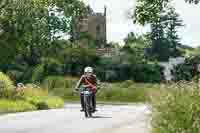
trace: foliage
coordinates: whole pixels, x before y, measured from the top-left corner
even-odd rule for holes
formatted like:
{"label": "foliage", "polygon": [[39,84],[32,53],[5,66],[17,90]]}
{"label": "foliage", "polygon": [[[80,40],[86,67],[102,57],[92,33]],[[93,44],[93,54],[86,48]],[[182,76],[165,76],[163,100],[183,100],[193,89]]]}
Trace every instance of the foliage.
{"label": "foliage", "polygon": [[46,102],[48,106],[50,109],[59,108],[63,108],[64,106],[64,100],[58,97],[51,97],[47,98]]}
{"label": "foliage", "polygon": [[70,49],[66,49],[63,53],[63,55],[64,59],[63,59],[65,63],[65,67],[66,73],[69,73],[73,75],[81,75],[83,71],[84,67],[88,66],[89,65],[93,67],[97,65],[99,61],[99,57],[97,56],[96,51],[95,49],[79,48],[74,48]]}
{"label": "foliage", "polygon": [[1,59],[0,57],[1,62],[7,63],[14,62],[16,55],[23,55],[23,57],[29,65],[34,65],[39,63],[42,52],[47,49],[53,41],[59,39],[59,37],[55,38],[55,34],[62,32],[70,34],[71,29],[72,17],[79,17],[84,15],[87,13],[87,9],[85,5],[82,1],[76,0],[70,1],[72,0],[61,0],[57,1],[51,0],[42,0],[44,1],[36,0],[10,0],[1,2],[2,6],[1,5],[0,20],[0,37]]}
{"label": "foliage", "polygon": [[199,89],[199,84],[197,84],[193,82],[180,82],[180,83],[162,86],[164,87],[159,91],[153,94],[151,99],[152,101],[151,103],[153,107],[153,118],[152,123],[153,129],[153,133],[165,132],[172,133],[176,132],[193,133],[197,133],[200,131],[199,128],[200,119],[198,113],[199,115],[200,110],[199,99],[200,90]]}
{"label": "foliage", "polygon": [[143,25],[150,24],[151,28],[150,37],[151,43],[151,50],[149,53],[149,55],[155,58],[160,61],[166,61],[171,57],[177,57],[182,55],[183,54],[180,48],[181,45],[179,35],[178,37],[177,29],[184,25],[182,25],[182,20],[179,19],[179,15],[175,10],[171,4],[171,0],[138,0],[133,18],[135,22]]}
{"label": "foliage", "polygon": [[25,98],[28,97],[35,96],[39,96],[43,97],[44,96],[48,96],[48,91],[34,84],[27,84],[26,86],[25,84],[25,88],[21,91],[23,91],[23,95]]}
{"label": "foliage", "polygon": [[125,52],[124,56],[125,56],[123,60],[127,60],[129,63],[134,64],[138,63],[145,62],[146,57],[147,55],[146,51],[150,46],[150,42],[151,44],[150,40],[149,40],[147,35],[138,35],[132,32],[131,31],[125,39],[124,38],[125,46],[122,48],[122,52]]}
{"label": "foliage", "polygon": [[57,97],[49,97],[41,96],[43,97],[39,96],[31,96],[33,97],[28,97],[27,100],[28,102],[34,105],[35,105],[38,110],[50,109],[57,108],[62,108],[64,106],[64,102],[61,98]]}
{"label": "foliage", "polygon": [[160,65],[154,64],[139,64],[133,67],[135,68],[132,69],[132,73],[134,81],[139,82],[143,82],[158,83],[162,81],[163,80],[162,71],[162,67],[158,66]]}
{"label": "foliage", "polygon": [[181,56],[182,53],[181,52],[179,49],[180,45],[181,46],[180,42],[180,38],[178,36],[177,29],[182,26],[182,20],[179,19],[179,15],[175,12],[175,9],[170,6],[168,6],[165,11],[163,11],[157,20],[152,23],[151,26],[151,30],[150,37],[152,42],[152,46],[150,55],[151,55],[155,56],[158,60],[165,61],[169,59],[171,57],[176,57]]}
{"label": "foliage", "polygon": [[78,81],[78,78],[69,77],[57,76],[51,76],[47,77],[42,83],[41,86],[49,91],[49,93],[54,95],[59,96],[64,98],[69,97],[73,97],[73,94],[72,93]]}
{"label": "foliage", "polygon": [[31,78],[31,82],[34,83],[40,82],[44,79],[45,73],[44,65],[40,65],[36,66],[33,70],[33,72]]}
{"label": "foliage", "polygon": [[10,78],[6,75],[4,73],[0,72],[0,98],[7,98],[11,99],[13,97],[15,89],[14,85]]}
{"label": "foliage", "polygon": [[137,3],[133,17],[134,22],[137,23],[144,25],[150,23],[154,23],[157,19],[158,18],[160,17],[160,13],[164,10],[162,9],[172,0],[137,0]]}
{"label": "foliage", "polygon": [[23,101],[17,100],[17,101],[5,99],[0,99],[0,113],[7,113],[18,112],[31,111],[36,110],[36,107],[28,102],[27,101]]}
{"label": "foliage", "polygon": [[[161,12],[165,7],[173,1],[174,0],[137,0],[137,4],[134,12],[134,15],[132,16],[135,23],[138,23],[144,25],[150,23],[152,23],[159,18],[159,16]],[[189,3],[199,4],[199,0],[183,0]]]}
{"label": "foliage", "polygon": [[44,74],[47,75],[56,75],[57,74],[62,75],[64,73],[63,69],[63,65],[60,61],[55,58],[46,58],[43,60],[44,66]]}
{"label": "foliage", "polygon": [[61,98],[52,96],[50,96],[47,90],[43,89],[40,87],[36,85],[32,84],[27,84],[25,87],[18,90],[16,95],[16,99],[20,99],[28,102],[35,106],[38,110],[47,109],[56,108],[60,108],[64,106],[64,102]]}
{"label": "foliage", "polygon": [[173,72],[175,76],[175,80],[177,81],[184,80],[191,81],[194,77],[198,75],[199,73],[197,69],[197,66],[200,62],[200,56],[192,56],[188,58],[187,57],[185,63],[177,66],[174,70]]}
{"label": "foliage", "polygon": [[50,91],[54,89],[55,88],[73,88],[76,84],[78,82],[78,78],[71,77],[55,76],[51,76],[47,77],[43,82],[42,85],[44,88],[49,90]]}
{"label": "foliage", "polygon": [[148,97],[150,93],[151,92],[159,89],[159,85],[155,84],[145,84],[135,83],[128,81],[125,82],[113,83],[114,84],[105,83],[103,84],[101,89],[97,94],[97,98],[98,100],[107,101],[127,102],[148,102]]}
{"label": "foliage", "polygon": [[[160,87],[159,86],[158,84],[149,84],[139,83],[135,83],[131,80],[128,80],[123,82],[109,83],[102,83],[100,89],[97,94],[97,98],[98,100],[107,101],[114,101],[133,102],[144,102],[148,101],[148,96],[151,91],[156,90]],[[64,98],[66,100],[77,100],[79,99],[78,95],[74,95],[73,93],[74,87],[76,84],[78,80],[77,78],[67,77],[49,77],[43,82],[42,86],[46,88],[49,88],[49,92],[54,95],[60,96]]]}

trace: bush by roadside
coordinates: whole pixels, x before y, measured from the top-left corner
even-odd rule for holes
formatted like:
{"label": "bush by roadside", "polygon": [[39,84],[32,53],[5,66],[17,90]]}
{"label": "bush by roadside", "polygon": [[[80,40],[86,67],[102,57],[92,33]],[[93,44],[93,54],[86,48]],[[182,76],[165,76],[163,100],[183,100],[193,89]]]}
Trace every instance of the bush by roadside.
{"label": "bush by roadside", "polygon": [[56,97],[48,93],[48,90],[42,88],[34,84],[28,84],[24,86],[22,84],[19,86],[15,87],[13,84],[13,83],[8,76],[2,73],[0,73],[0,113],[19,112],[36,110],[47,109],[60,108],[64,107],[64,101],[60,97]]}
{"label": "bush by roadside", "polygon": [[153,129],[152,133],[160,133],[164,132],[169,133],[199,133],[200,131],[200,101],[200,86],[194,82],[182,82],[180,83],[168,85],[164,85],[160,90],[160,91],[154,93],[151,97],[151,103],[153,107],[153,118],[152,123]]}
{"label": "bush by roadside", "polygon": [[29,97],[25,100],[27,101],[35,106],[38,110],[51,109],[60,108],[64,107],[64,102],[61,98],[57,97],[52,97],[54,96],[50,97],[45,97],[35,96],[31,96],[33,97]]}
{"label": "bush by roadside", "polygon": [[30,103],[26,101],[18,100],[12,100],[4,99],[0,99],[0,113],[11,113],[18,112],[31,111],[36,110],[36,107]]}
{"label": "bush by roadside", "polygon": [[4,73],[0,72],[0,98],[8,98],[9,99],[13,97],[14,93],[14,88],[15,88],[13,83],[10,78],[6,75]]}

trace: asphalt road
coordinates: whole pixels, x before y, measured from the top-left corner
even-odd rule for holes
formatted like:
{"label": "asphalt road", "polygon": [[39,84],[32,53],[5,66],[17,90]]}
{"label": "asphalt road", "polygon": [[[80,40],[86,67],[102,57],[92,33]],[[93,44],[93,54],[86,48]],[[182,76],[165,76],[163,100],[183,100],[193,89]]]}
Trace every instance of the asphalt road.
{"label": "asphalt road", "polygon": [[0,116],[0,133],[134,133],[132,132],[139,133],[150,133],[150,112],[147,105],[100,105],[98,107],[98,112],[94,113],[94,118],[88,118],[90,119],[84,117],[84,113],[80,112],[80,104],[66,104],[65,109],[50,110],[31,112],[11,114]]}

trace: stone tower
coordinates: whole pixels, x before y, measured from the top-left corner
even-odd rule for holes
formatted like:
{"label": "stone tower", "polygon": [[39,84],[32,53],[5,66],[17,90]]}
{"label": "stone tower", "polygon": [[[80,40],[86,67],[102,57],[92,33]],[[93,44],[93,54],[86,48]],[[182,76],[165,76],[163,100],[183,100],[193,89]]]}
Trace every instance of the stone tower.
{"label": "stone tower", "polygon": [[[74,29],[73,33],[73,37],[75,40],[79,40],[78,39],[82,33],[86,33],[88,35],[95,41],[96,47],[97,48],[104,48],[106,46],[107,42],[107,31],[106,20],[107,10],[105,6],[104,9],[104,13],[96,13],[92,11],[85,17],[75,21]],[[84,40],[83,43],[84,46],[87,41]]]}

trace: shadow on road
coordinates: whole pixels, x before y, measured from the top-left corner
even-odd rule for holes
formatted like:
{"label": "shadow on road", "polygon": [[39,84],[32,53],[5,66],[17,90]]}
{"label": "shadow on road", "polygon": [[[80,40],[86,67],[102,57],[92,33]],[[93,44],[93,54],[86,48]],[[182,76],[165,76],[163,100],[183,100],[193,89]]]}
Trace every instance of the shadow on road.
{"label": "shadow on road", "polygon": [[94,116],[92,118],[98,119],[99,118],[103,118],[101,119],[106,118],[113,118],[111,117],[99,116]]}

